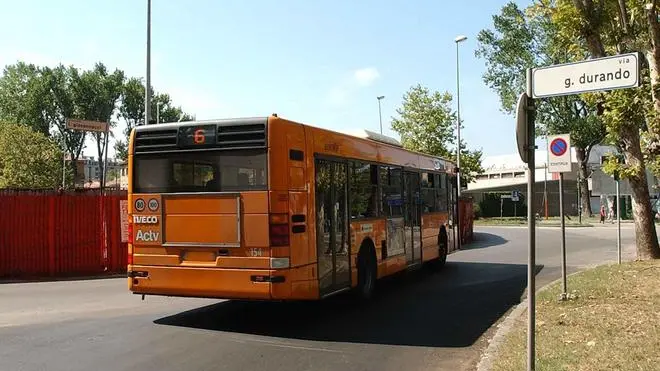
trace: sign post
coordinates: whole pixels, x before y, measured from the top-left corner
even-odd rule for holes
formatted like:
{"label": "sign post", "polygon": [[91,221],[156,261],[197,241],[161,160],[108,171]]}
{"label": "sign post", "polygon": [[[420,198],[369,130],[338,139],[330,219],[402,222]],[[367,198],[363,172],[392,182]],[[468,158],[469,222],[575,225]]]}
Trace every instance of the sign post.
{"label": "sign post", "polygon": [[521,94],[518,101],[516,119],[516,135],[518,151],[523,162],[527,163],[528,182],[527,187],[527,209],[528,231],[528,256],[527,285],[528,316],[527,331],[527,363],[528,371],[534,370],[535,360],[535,273],[536,266],[535,261],[535,210],[534,206],[535,196],[535,152],[536,148],[535,141],[535,106],[533,96],[533,71],[530,67],[527,71],[527,91]]}
{"label": "sign post", "polygon": [[[636,52],[572,63],[527,69],[527,91],[519,96],[516,119],[516,136],[519,153],[523,162],[528,163],[528,222],[529,226],[528,273],[528,287],[527,371],[535,370],[535,215],[534,211],[535,155],[535,134],[534,99],[599,91],[640,87],[640,78],[639,74],[641,58],[640,53]],[[561,152],[565,145],[560,141],[550,141],[550,148],[554,144],[557,151]],[[564,150],[570,155],[570,141],[566,141]],[[560,170],[560,183],[564,179]],[[561,206],[563,213],[563,195]],[[570,167],[570,156],[568,163]]]}
{"label": "sign post", "polygon": [[616,184],[616,203],[617,225],[617,260],[618,264],[621,264],[621,254],[622,256],[621,247],[621,228],[620,205],[620,180],[618,172],[614,172],[614,177]]}
{"label": "sign post", "polygon": [[562,300],[566,300],[568,295],[567,290],[566,263],[565,223],[564,206],[564,202],[563,198],[564,192],[563,185],[564,173],[572,171],[572,163],[570,147],[570,134],[548,136],[548,164],[549,172],[554,173],[559,173],[559,201],[561,232],[561,251],[562,291],[560,298]]}
{"label": "sign post", "polygon": [[108,122],[92,121],[67,118],[66,121],[66,129],[77,130],[87,132],[87,131],[104,133],[104,149],[105,159],[99,157],[99,163],[103,162],[103,171],[101,175],[100,184],[99,210],[100,214],[102,239],[102,259],[105,270],[108,269],[107,261],[108,253],[108,233],[105,211],[105,199],[104,195],[105,175],[107,171],[107,158],[110,126]]}
{"label": "sign post", "polygon": [[511,199],[513,203],[514,213],[514,217],[517,217],[517,202],[519,202],[520,194],[518,190],[513,190],[511,194]]}

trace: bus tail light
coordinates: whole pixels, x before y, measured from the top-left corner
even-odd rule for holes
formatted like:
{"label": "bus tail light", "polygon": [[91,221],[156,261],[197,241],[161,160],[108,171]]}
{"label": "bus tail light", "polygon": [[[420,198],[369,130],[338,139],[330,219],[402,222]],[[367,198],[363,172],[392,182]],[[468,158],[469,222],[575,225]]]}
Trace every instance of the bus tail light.
{"label": "bus tail light", "polygon": [[128,266],[133,264],[133,224],[129,217],[129,219],[127,228],[128,240],[128,244],[130,245],[128,249],[127,262]]}
{"label": "bus tail light", "polygon": [[270,246],[289,246],[289,233],[288,214],[271,214],[269,220],[269,230]]}

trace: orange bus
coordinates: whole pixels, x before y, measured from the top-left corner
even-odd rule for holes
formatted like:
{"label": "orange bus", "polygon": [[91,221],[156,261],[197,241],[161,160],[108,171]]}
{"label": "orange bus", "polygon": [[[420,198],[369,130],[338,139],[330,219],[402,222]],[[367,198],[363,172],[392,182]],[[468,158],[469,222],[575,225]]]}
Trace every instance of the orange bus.
{"label": "orange bus", "polygon": [[268,117],[186,122],[140,126],[132,131],[129,143],[129,232],[128,287],[136,294],[236,299],[275,300],[314,300],[352,289],[362,297],[371,297],[377,279],[428,263],[440,267],[456,246],[453,224],[456,216],[455,167],[451,161],[402,149],[396,140],[366,131],[360,136],[348,135],[283,119],[274,114]]}

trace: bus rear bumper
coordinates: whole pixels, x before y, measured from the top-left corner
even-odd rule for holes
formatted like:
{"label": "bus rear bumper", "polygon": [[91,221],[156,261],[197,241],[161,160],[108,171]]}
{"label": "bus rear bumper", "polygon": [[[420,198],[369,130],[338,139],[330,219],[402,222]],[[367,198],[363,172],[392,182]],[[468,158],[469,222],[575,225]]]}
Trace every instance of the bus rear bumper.
{"label": "bus rear bumper", "polygon": [[134,266],[128,268],[128,282],[129,290],[136,294],[215,298],[226,299],[254,299],[258,300],[273,299],[273,286],[286,285],[290,284],[286,279],[286,272],[281,270],[266,270],[182,267]]}

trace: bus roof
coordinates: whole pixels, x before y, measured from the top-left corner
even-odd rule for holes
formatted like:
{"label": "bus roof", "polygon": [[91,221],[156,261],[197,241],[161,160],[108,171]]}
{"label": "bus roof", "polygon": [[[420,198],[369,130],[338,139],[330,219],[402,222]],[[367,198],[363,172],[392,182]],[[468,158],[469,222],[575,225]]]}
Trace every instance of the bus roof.
{"label": "bus roof", "polygon": [[443,157],[403,148],[401,144],[396,139],[364,129],[351,130],[351,132],[342,132],[286,119],[273,114],[272,116],[252,117],[242,117],[218,119],[187,121],[164,123],[149,125],[142,125],[134,127],[135,133],[168,130],[174,130],[183,127],[205,125],[217,125],[222,126],[222,124],[241,125],[260,124],[265,125],[270,117],[275,117],[287,121],[316,129],[334,133],[333,134],[347,136],[359,140],[374,142],[379,145],[394,148],[398,150],[407,152],[434,159],[438,159],[455,165],[455,161]]}

